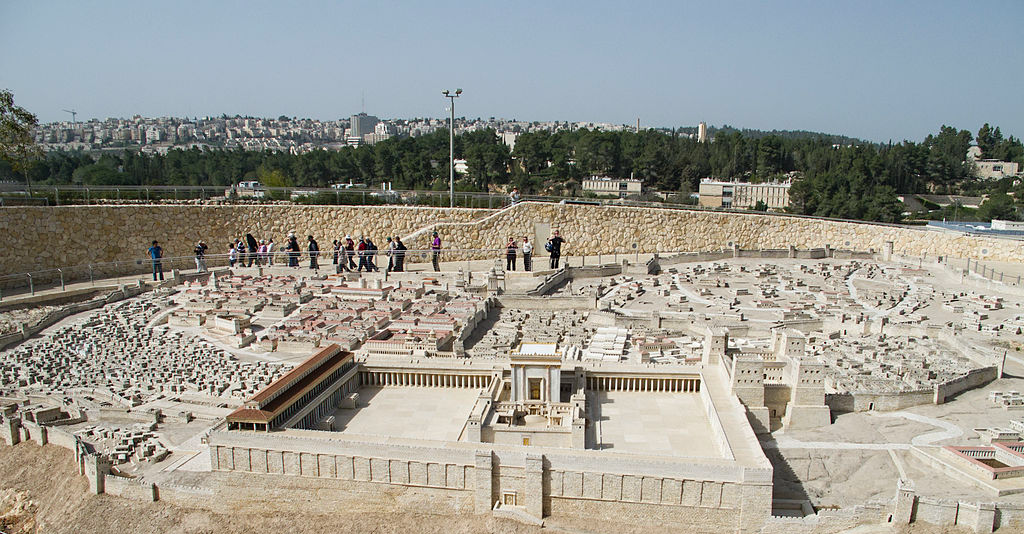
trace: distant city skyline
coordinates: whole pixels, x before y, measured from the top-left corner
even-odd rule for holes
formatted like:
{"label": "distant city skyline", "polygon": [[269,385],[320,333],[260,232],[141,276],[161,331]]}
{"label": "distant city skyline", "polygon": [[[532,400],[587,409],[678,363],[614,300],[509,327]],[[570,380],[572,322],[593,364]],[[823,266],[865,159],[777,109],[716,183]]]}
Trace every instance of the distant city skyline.
{"label": "distant city skyline", "polygon": [[710,4],[651,2],[623,8],[621,3],[602,2],[513,5],[500,4],[340,3],[187,2],[162,4],[49,2],[0,4],[0,87],[13,90],[16,102],[47,122],[70,120],[73,109],[79,121],[117,117],[285,116],[326,120],[344,119],[362,111],[382,118],[447,117],[447,102],[439,91],[461,87],[466,91],[456,104],[456,116],[541,121],[591,122],[662,127],[696,126],[702,120],[715,127],[815,131],[881,142],[922,139],[944,124],[976,132],[983,123],[1000,126],[1004,135],[1023,136],[1024,106],[1019,95],[1024,83],[1024,38],[1015,26],[1024,18],[1024,3],[1005,1],[978,5],[943,1],[894,3],[730,2]]}

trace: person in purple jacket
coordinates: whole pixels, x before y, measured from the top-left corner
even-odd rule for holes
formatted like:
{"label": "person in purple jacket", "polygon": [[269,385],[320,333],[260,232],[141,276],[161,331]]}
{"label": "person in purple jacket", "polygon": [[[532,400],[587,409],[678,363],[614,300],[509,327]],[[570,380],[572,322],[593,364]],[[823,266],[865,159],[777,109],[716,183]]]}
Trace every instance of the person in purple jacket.
{"label": "person in purple jacket", "polygon": [[432,235],[432,239],[430,247],[431,251],[432,261],[433,267],[435,272],[439,272],[439,262],[441,246],[441,240],[438,234],[435,230]]}

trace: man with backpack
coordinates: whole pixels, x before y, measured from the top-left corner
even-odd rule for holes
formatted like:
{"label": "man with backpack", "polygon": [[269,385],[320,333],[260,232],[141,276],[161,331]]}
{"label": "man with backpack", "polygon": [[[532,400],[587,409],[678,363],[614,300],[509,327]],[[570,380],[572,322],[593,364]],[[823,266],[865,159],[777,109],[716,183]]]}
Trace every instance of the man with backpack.
{"label": "man with backpack", "polygon": [[545,245],[545,250],[550,253],[550,269],[558,269],[562,246],[565,241],[560,235],[559,230],[555,230]]}

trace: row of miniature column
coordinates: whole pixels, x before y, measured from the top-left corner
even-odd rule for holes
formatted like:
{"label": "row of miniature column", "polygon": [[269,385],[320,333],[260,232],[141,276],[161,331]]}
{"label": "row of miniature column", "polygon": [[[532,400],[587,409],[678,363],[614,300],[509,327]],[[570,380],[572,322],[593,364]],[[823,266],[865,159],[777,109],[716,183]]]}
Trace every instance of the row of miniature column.
{"label": "row of miniature column", "polygon": [[630,377],[588,377],[588,389],[608,391],[613,390],[629,391],[700,392],[700,378],[652,378]]}
{"label": "row of miniature column", "polygon": [[491,379],[490,375],[456,375],[377,371],[366,371],[360,373],[361,384],[365,386],[411,386],[434,387],[470,388],[481,388],[486,387]]}

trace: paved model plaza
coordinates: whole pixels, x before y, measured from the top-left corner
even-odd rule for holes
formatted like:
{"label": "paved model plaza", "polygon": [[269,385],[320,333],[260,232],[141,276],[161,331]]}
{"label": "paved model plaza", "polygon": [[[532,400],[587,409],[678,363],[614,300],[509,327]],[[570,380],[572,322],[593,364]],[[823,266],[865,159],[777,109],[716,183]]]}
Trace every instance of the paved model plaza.
{"label": "paved model plaza", "polygon": [[700,396],[659,392],[638,392],[610,391],[594,393],[596,438],[594,449],[641,454],[711,458],[719,458],[722,454],[711,437],[713,433],[704,411]]}
{"label": "paved model plaza", "polygon": [[[577,274],[538,297],[526,296],[546,278],[510,273],[504,293],[483,285],[465,283],[465,274],[323,275],[301,270],[283,276],[239,269],[152,292],[69,318],[0,355],[6,414],[42,424],[65,419],[63,427],[117,467],[144,480],[201,486],[224,470],[326,477],[473,494],[477,511],[492,509],[495,499],[532,517],[586,515],[583,502],[656,503],[675,521],[697,510],[724,518],[771,512],[763,498],[809,498],[817,505],[851,505],[895,496],[897,479],[920,480],[925,494],[986,496],[986,486],[956,474],[957,458],[933,448],[1012,434],[1015,406],[1024,406],[1024,380],[973,378],[996,366],[1024,373],[1017,353],[1024,344],[1024,299],[934,265],[871,260],[731,258],[698,262],[669,257],[655,275],[636,269],[606,276]],[[801,466],[809,450],[858,482],[843,490],[806,479],[786,462]],[[30,315],[21,310],[1,317],[10,323]],[[860,456],[829,456],[835,450],[856,450]]]}
{"label": "paved model plaza", "polygon": [[466,389],[399,387],[365,387],[359,389],[360,407],[356,409],[339,409],[334,412],[335,420],[334,429],[347,434],[353,434],[447,441],[455,441],[459,439],[467,417],[479,392],[474,390]]}

